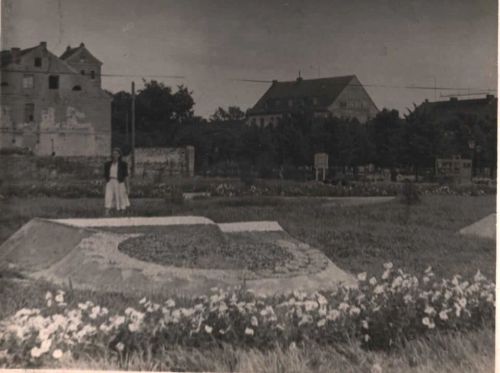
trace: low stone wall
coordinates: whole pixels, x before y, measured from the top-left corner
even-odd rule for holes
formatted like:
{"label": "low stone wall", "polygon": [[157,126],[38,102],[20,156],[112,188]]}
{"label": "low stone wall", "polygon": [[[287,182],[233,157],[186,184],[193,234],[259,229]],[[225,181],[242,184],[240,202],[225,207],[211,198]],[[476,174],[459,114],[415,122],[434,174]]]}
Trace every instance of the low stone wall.
{"label": "low stone wall", "polygon": [[[13,154],[8,155],[2,154],[0,158],[0,181],[7,183],[12,182],[48,180],[52,181],[81,180],[98,180],[103,178],[103,165],[110,157],[77,157],[41,156]],[[157,182],[176,176],[194,176],[194,147],[184,148],[137,148],[135,155],[136,160],[135,179]],[[126,157],[124,160],[130,164],[130,157]]]}
{"label": "low stone wall", "polygon": [[103,178],[103,165],[108,157],[63,157],[19,155],[0,155],[0,180],[6,182],[40,180],[93,180]]}
{"label": "low stone wall", "polygon": [[194,176],[194,147],[188,146],[184,148],[137,148],[135,151],[135,176],[138,178],[160,181],[173,176]]}

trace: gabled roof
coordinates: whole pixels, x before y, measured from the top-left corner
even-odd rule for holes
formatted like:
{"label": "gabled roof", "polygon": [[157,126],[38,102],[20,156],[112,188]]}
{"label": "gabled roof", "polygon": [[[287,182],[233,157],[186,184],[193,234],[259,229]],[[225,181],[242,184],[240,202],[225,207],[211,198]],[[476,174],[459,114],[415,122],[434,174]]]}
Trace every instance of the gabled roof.
{"label": "gabled roof", "polygon": [[[0,52],[0,64],[1,68],[6,66],[12,62],[12,51],[10,50],[4,50]],[[33,47],[21,50],[20,51],[20,56],[21,56],[25,54],[38,47],[38,45]]]}
{"label": "gabled roof", "polygon": [[64,60],[65,59],[69,58],[73,53],[77,51],[80,47],[77,47],[73,48],[69,46],[68,46],[64,53],[59,57],[59,58]]}
{"label": "gabled roof", "polygon": [[66,61],[69,59],[78,52],[80,51],[84,51],[86,53],[100,64],[102,64],[102,62],[98,59],[86,48],[84,43],[81,43],[78,47],[74,47],[68,46],[64,53],[59,57],[61,59]]}
{"label": "gabled roof", "polygon": [[[328,106],[332,104],[340,94],[350,83],[357,76],[353,75],[327,78],[311,79],[307,80],[300,78],[294,81],[280,82],[274,81],[269,89],[249,112],[250,114],[263,113],[281,112],[290,110],[288,103],[288,99],[296,99],[315,100],[314,108],[318,111],[326,110]],[[312,104],[307,101],[306,104]]]}

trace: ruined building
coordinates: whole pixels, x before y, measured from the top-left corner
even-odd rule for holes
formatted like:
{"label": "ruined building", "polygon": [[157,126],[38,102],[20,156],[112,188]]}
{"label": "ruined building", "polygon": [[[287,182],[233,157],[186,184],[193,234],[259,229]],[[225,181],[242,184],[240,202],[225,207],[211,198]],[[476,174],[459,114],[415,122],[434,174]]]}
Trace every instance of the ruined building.
{"label": "ruined building", "polygon": [[68,47],[64,53],[59,57],[49,51],[44,41],[37,46],[23,50],[15,48],[1,52],[1,106],[0,129],[0,149],[15,148],[29,149],[36,155],[73,156],[93,156],[108,155],[110,151],[111,135],[111,105],[112,97],[101,88],[101,62],[90,53],[83,43],[74,48]]}

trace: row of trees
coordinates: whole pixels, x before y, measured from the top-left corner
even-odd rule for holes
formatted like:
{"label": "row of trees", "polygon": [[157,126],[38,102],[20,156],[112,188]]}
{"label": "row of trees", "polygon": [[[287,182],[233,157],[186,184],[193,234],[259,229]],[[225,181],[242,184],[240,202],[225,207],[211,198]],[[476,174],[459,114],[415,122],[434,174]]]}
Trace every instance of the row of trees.
{"label": "row of trees", "polygon": [[[263,176],[271,176],[274,169],[291,169],[312,165],[314,153],[325,152],[329,154],[331,167],[351,168],[372,163],[381,168],[411,168],[418,174],[420,170],[433,167],[436,158],[459,155],[465,158],[471,158],[471,151],[475,150],[476,165],[496,169],[496,118],[489,118],[460,115],[446,119],[435,117],[421,110],[414,110],[402,118],[396,110],[382,110],[372,121],[362,124],[353,119],[330,118],[326,119],[314,118],[313,113],[301,112],[284,119],[276,126],[259,127],[246,125],[244,121],[245,113],[237,107],[220,108],[207,120],[193,114],[194,102],[191,91],[180,85],[176,91],[155,81],[145,82],[144,89],[140,90],[136,98],[136,146],[173,146],[194,145],[196,149],[196,165],[198,170],[209,170],[217,167],[221,168],[244,169],[253,168]],[[127,145],[126,132],[131,98],[129,93],[121,92],[114,95],[112,120],[115,145]],[[473,150],[469,146],[471,140],[476,144]]]}

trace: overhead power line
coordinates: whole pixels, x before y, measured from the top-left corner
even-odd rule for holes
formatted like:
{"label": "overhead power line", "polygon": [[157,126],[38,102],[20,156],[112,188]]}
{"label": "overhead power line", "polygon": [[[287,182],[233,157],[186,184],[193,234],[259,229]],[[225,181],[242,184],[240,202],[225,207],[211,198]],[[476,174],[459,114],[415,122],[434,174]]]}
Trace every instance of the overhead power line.
{"label": "overhead power line", "polygon": [[[378,88],[397,89],[442,91],[457,91],[462,92],[479,91],[483,91],[488,93],[497,91],[497,89],[478,87],[466,87],[436,86],[414,85],[394,85],[371,83],[367,83],[365,84],[351,84],[351,86]],[[101,73],[100,77],[119,78],[152,78],[175,79],[179,79],[184,80],[189,78],[183,75],[151,74],[133,74],[117,73],[113,74],[109,73]],[[274,80],[242,78],[224,78],[221,80],[236,81],[247,83],[266,84],[272,84]],[[3,69],[0,71],[5,72],[23,74],[41,74],[39,73],[51,74],[47,71],[31,70],[15,70]],[[70,72],[54,72],[54,75],[78,75],[78,73]]]}

